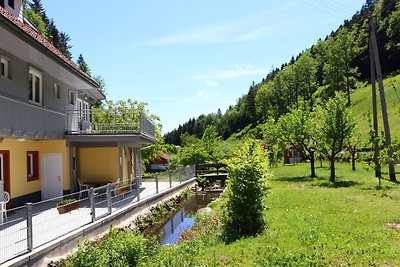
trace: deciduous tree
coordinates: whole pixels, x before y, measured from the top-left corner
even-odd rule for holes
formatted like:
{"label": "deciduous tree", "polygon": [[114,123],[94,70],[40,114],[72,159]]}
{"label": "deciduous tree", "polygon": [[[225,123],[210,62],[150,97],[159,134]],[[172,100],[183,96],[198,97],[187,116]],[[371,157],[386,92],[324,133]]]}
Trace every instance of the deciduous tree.
{"label": "deciduous tree", "polygon": [[355,126],[355,121],[347,104],[346,96],[342,93],[336,93],[335,97],[330,99],[322,105],[317,107],[316,111],[318,123],[317,125],[318,139],[318,145],[321,152],[327,157],[330,162],[330,181],[335,183],[335,158],[339,152],[341,152],[344,146],[345,140],[350,137]]}

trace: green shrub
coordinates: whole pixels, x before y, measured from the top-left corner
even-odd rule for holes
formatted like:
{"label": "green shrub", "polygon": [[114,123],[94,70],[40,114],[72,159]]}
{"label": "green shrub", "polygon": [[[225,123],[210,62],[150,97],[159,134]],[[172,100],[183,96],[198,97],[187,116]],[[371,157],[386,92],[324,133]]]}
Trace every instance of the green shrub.
{"label": "green shrub", "polygon": [[199,187],[203,190],[206,188],[204,187],[208,187],[210,184],[209,180],[206,179],[206,178],[199,176],[200,177],[196,177],[196,181]]}
{"label": "green shrub", "polygon": [[263,199],[266,194],[267,187],[266,184],[268,175],[267,168],[267,154],[256,140],[248,140],[242,146],[238,147],[233,155],[236,155],[228,161],[228,169],[229,175],[227,191],[227,209],[224,218],[224,236],[228,242],[244,236],[248,236],[256,234],[260,232],[264,229],[265,225],[263,214],[264,207],[263,203]]}
{"label": "green shrub", "polygon": [[74,203],[75,202],[77,202],[77,200],[73,198],[69,198],[62,200],[57,203],[57,206],[61,206]]}
{"label": "green shrub", "polygon": [[86,241],[83,245],[79,245],[78,250],[70,257],[66,260],[62,266],[70,267],[109,266],[137,266],[141,261],[145,253],[145,240],[142,236],[138,235],[133,231],[113,228],[112,227],[107,235],[95,242]]}

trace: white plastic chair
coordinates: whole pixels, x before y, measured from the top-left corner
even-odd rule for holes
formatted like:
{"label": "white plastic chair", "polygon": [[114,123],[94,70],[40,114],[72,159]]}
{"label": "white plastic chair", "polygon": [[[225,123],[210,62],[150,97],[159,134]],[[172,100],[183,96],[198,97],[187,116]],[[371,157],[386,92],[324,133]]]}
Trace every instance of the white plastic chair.
{"label": "white plastic chair", "polygon": [[90,186],[86,184],[84,184],[78,177],[77,181],[79,186],[79,198],[81,199],[82,194],[82,190],[88,190]]}
{"label": "white plastic chair", "polygon": [[8,192],[4,191],[0,194],[0,202],[1,216],[0,220],[1,224],[3,223],[4,219],[4,218],[8,218],[7,213],[7,204],[10,200],[10,194]]}

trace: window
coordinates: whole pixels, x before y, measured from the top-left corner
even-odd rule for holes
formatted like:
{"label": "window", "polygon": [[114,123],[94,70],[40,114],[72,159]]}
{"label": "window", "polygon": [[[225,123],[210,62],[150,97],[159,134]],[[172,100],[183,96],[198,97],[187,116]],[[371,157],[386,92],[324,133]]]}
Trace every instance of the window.
{"label": "window", "polygon": [[33,102],[38,104],[42,104],[42,74],[39,72],[32,68],[29,71],[29,100]]}
{"label": "window", "polygon": [[84,109],[84,119],[87,121],[89,121],[90,117],[90,108],[89,103],[84,101],[83,103]]}
{"label": "window", "polygon": [[14,8],[14,0],[8,0],[8,4],[13,10]]}
{"label": "window", "polygon": [[0,153],[0,181],[4,181],[4,166],[3,159],[3,155],[4,154]]}
{"label": "window", "polygon": [[38,180],[39,178],[39,152],[37,151],[28,151],[27,154],[27,180],[29,181]]}
{"label": "window", "polygon": [[2,57],[0,58],[1,70],[1,77],[3,78],[7,78],[8,80],[9,76],[9,61],[6,59]]}
{"label": "window", "polygon": [[54,83],[54,97],[58,99],[60,99],[60,85],[56,83]]}
{"label": "window", "polygon": [[75,105],[75,96],[74,92],[69,92],[69,102],[71,105]]}

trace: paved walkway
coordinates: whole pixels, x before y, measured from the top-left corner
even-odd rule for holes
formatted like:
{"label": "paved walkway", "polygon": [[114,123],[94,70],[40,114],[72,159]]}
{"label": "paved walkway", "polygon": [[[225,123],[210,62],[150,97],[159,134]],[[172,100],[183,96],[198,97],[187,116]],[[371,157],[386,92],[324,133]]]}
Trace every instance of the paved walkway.
{"label": "paved walkway", "polygon": [[[56,201],[43,202],[33,206],[33,217],[32,221],[33,227],[33,248],[38,247],[64,235],[76,230],[85,225],[91,223],[91,209],[87,197],[80,200],[80,208],[64,214],[59,215],[56,206]],[[0,264],[8,260],[27,252],[27,236],[26,207],[14,211],[0,228]],[[124,195],[112,197],[112,211],[120,209],[130,204],[138,201],[136,189]],[[98,193],[95,198],[95,210],[96,218],[107,215],[108,211],[107,202],[105,194]],[[144,182],[140,188],[140,200],[144,200],[152,195],[156,194],[156,186],[155,182]],[[169,182],[159,182],[159,193],[170,187]],[[176,186],[180,182],[173,182],[172,187]]]}

